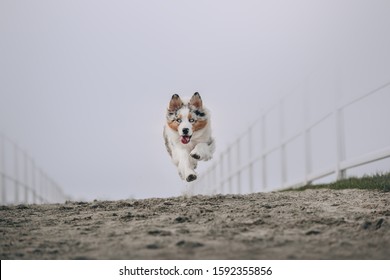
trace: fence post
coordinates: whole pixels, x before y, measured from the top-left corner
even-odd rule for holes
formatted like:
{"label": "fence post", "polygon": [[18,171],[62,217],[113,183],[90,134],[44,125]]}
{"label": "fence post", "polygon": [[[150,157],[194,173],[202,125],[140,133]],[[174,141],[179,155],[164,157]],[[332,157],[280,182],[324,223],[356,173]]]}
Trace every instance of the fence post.
{"label": "fence post", "polygon": [[261,131],[262,137],[262,184],[263,184],[262,188],[265,189],[267,188],[267,177],[266,150],[267,145],[266,144],[266,115],[265,112],[262,116],[262,123],[261,127],[262,133]]}
{"label": "fence post", "polygon": [[241,193],[241,170],[240,172],[241,167],[241,163],[240,146],[240,138],[238,138],[236,143],[237,147],[237,165],[236,163],[237,169],[237,191],[240,195]]}
{"label": "fence post", "polygon": [[3,134],[0,134],[0,178],[0,186],[1,200],[0,200],[2,205],[6,204],[6,194],[5,167],[5,139]]}
{"label": "fence post", "polygon": [[37,203],[37,198],[36,181],[36,171],[35,162],[32,158],[31,160],[31,169],[32,175],[31,173],[32,179],[32,183],[31,187],[32,191],[32,201],[34,204]]}
{"label": "fence post", "polygon": [[309,95],[307,87],[307,82],[309,81],[305,81],[304,85],[303,96],[303,114],[304,136],[304,140],[305,162],[305,173],[304,184],[307,185],[311,184],[311,180],[309,180],[309,175],[311,174],[312,170],[312,166],[311,145],[311,139],[310,118],[310,114]]}
{"label": "fence post", "polygon": [[213,178],[213,185],[217,192],[218,192],[217,177],[217,167],[216,162],[213,166],[213,170],[212,174]]}
{"label": "fence post", "polygon": [[232,171],[232,164],[231,160],[232,160],[231,150],[231,146],[230,145],[227,151],[227,156],[228,172],[228,189],[229,193],[232,193],[232,175],[231,177]]}
{"label": "fence post", "polygon": [[24,150],[23,156],[24,164],[24,192],[25,190],[24,196],[24,200],[26,204],[29,203],[29,192],[28,175],[28,161],[27,154]]}
{"label": "fence post", "polygon": [[343,109],[341,105],[342,96],[341,81],[339,77],[338,67],[336,67],[334,81],[334,104],[335,108],[334,115],[335,115],[336,135],[337,156],[336,171],[337,180],[346,179],[346,170],[340,170],[340,164],[344,161],[346,157],[345,150],[345,137],[344,122]]}
{"label": "fence post", "polygon": [[250,126],[248,132],[248,151],[250,163],[249,166],[249,189],[250,193],[252,193],[254,192],[253,185],[253,157],[252,152],[253,154],[252,145],[252,126]]}
{"label": "fence post", "polygon": [[344,122],[342,108],[338,108],[340,109],[336,109],[335,115],[336,121],[336,133],[337,157],[336,172],[337,180],[345,179],[346,177],[346,171],[341,169],[340,166],[341,162],[345,160],[345,143],[344,126]]}
{"label": "fence post", "polygon": [[44,171],[43,173],[44,183],[43,195],[44,203],[47,203],[49,199],[48,200],[49,194],[49,183],[47,175]]}
{"label": "fence post", "polygon": [[224,167],[223,156],[223,151],[220,156],[220,178],[219,187],[220,185],[221,194],[224,194],[224,169],[223,171]]}
{"label": "fence post", "polygon": [[43,171],[39,169],[39,192],[40,202],[43,203],[44,203],[44,182]]}
{"label": "fence post", "polygon": [[284,106],[284,99],[282,98],[279,105],[280,129],[280,142],[281,162],[281,183],[283,187],[285,186],[287,179],[287,170],[285,145],[284,140],[285,142],[285,130],[283,104]]}
{"label": "fence post", "polygon": [[15,188],[14,192],[15,200],[15,204],[18,204],[19,202],[19,171],[18,152],[18,147],[16,143],[13,143],[14,151],[14,184]]}

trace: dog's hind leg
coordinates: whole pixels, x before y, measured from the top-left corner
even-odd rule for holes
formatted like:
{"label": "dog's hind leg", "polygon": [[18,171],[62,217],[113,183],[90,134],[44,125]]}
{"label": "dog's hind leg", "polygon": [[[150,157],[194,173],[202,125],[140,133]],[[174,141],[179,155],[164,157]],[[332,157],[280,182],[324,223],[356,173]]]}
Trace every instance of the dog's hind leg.
{"label": "dog's hind leg", "polygon": [[179,169],[183,170],[183,172],[184,176],[182,178],[189,182],[193,181],[197,179],[197,175],[195,171],[189,166],[187,166],[187,163],[183,163],[182,168],[179,167]]}
{"label": "dog's hind leg", "polygon": [[189,156],[185,150],[184,150],[179,153],[179,156],[178,165],[177,165],[179,173],[183,180],[185,180],[189,182],[196,180],[197,178],[196,172],[194,170],[196,166],[196,161]]}

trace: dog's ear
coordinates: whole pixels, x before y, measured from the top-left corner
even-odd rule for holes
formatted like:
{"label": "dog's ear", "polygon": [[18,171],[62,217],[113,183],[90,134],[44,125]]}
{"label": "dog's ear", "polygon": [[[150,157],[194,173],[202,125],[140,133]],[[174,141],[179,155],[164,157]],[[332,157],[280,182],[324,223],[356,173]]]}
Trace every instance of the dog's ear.
{"label": "dog's ear", "polygon": [[183,106],[183,103],[179,96],[180,95],[174,94],[172,97],[168,107],[168,111],[173,112],[179,109]]}
{"label": "dog's ear", "polygon": [[202,100],[198,92],[195,92],[190,100],[190,105],[194,106],[196,108],[201,109],[202,107]]}

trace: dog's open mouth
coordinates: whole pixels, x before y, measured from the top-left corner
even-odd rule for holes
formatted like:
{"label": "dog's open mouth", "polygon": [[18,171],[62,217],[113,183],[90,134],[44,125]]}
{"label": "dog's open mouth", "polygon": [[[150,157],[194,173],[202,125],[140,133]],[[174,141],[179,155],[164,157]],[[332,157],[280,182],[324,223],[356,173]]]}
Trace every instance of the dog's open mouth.
{"label": "dog's open mouth", "polygon": [[179,137],[181,138],[180,139],[183,144],[188,144],[190,142],[191,138],[192,137],[187,135],[183,135]]}

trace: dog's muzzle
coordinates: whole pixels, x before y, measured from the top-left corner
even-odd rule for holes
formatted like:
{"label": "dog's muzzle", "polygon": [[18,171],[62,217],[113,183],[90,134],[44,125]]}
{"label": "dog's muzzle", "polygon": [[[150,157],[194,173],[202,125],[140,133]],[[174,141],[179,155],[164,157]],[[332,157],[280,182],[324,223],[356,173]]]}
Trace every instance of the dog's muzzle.
{"label": "dog's muzzle", "polygon": [[188,144],[190,142],[191,138],[191,136],[187,135],[181,135],[180,138],[181,143],[184,144]]}
{"label": "dog's muzzle", "polygon": [[183,128],[182,131],[183,134],[180,137],[180,141],[181,139],[182,144],[187,144],[189,143],[191,139],[191,135],[189,135],[190,130],[188,129],[190,128]]}

